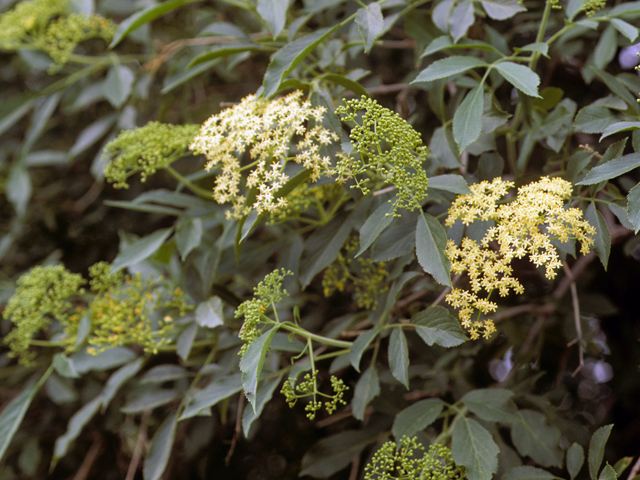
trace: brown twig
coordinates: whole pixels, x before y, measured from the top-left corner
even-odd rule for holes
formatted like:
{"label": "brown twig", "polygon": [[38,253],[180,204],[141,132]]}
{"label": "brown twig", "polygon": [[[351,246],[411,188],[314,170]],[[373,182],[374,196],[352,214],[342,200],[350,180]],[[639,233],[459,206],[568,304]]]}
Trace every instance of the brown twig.
{"label": "brown twig", "polygon": [[631,480],[637,475],[639,470],[640,470],[640,455],[634,464],[627,478],[627,480]]}
{"label": "brown twig", "polygon": [[148,439],[147,434],[148,421],[152,410],[145,410],[141,417],[140,429],[134,450],[126,475],[125,480],[133,480],[137,471],[142,456],[143,448]]}
{"label": "brown twig", "polygon": [[239,396],[235,428],[233,437],[231,443],[230,449],[225,458],[225,464],[228,468],[231,458],[233,455],[238,439],[242,432],[242,417],[244,402],[244,394],[242,391]]}
{"label": "brown twig", "polygon": [[359,454],[353,460],[352,459],[350,472],[348,480],[357,480],[358,476],[360,463],[361,459]]}
{"label": "brown twig", "polygon": [[91,469],[93,465],[97,459],[99,454],[102,449],[103,445],[102,437],[97,435],[91,447],[87,453],[80,467],[74,475],[72,480],[86,480]]}

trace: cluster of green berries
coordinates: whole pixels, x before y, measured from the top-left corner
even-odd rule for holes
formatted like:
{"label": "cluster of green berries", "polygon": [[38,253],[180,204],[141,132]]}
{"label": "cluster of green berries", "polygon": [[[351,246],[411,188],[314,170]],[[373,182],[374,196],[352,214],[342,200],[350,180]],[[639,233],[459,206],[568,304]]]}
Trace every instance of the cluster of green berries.
{"label": "cluster of green berries", "polygon": [[398,209],[407,209],[411,211],[421,207],[421,202],[426,198],[428,179],[423,166],[428,152],[418,132],[396,113],[380,105],[373,99],[362,97],[361,99],[349,100],[335,110],[344,122],[355,124],[349,133],[353,149],[351,154],[338,154],[339,159],[334,171],[340,181],[353,180],[356,184],[351,188],[358,188],[365,195],[371,192],[372,179],[376,188],[380,185],[391,184],[398,190],[393,201],[393,216],[399,216]]}
{"label": "cluster of green berries", "polygon": [[[345,392],[348,388],[341,379],[331,376],[331,384],[333,391],[333,395],[325,394],[317,390],[317,369],[304,375],[303,381],[296,385],[296,380],[293,378],[288,378],[285,382],[281,390],[289,406],[293,408],[299,399],[309,397],[313,397],[304,408],[307,413],[307,417],[311,420],[315,419],[317,411],[324,407],[328,414],[332,414],[337,408],[338,404],[347,405],[343,398]],[[319,396],[329,399],[324,402],[317,400],[318,395]]]}

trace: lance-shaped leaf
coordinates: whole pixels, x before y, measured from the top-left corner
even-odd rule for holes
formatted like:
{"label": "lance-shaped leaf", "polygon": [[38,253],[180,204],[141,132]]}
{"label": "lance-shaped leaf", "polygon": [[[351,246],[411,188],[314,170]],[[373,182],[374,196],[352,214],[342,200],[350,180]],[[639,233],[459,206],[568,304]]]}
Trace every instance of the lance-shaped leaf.
{"label": "lance-shaped leaf", "polygon": [[435,280],[444,285],[451,286],[450,273],[451,264],[445,253],[446,243],[447,239],[445,230],[438,220],[432,216],[421,212],[422,214],[418,216],[416,230],[416,252],[418,260],[423,269],[431,275]]}
{"label": "lance-shaped leaf", "polygon": [[33,399],[39,388],[40,383],[27,388],[13,399],[4,409],[0,415],[0,460],[2,459],[10,443],[25,415]]}
{"label": "lance-shaped leaf", "polygon": [[562,452],[559,447],[560,435],[559,428],[546,424],[546,417],[540,412],[529,410],[519,410],[520,421],[512,425],[511,429],[511,438],[519,453],[523,456],[528,456],[541,465],[547,467],[555,466],[559,467],[562,463]]}
{"label": "lance-shaped leaf", "polygon": [[186,419],[198,415],[206,414],[206,409],[216,404],[220,401],[242,390],[241,374],[234,374],[215,381],[202,390],[197,393],[190,404],[188,404],[180,418],[180,420]]}
{"label": "lance-shaped leaf", "polygon": [[453,133],[460,152],[464,151],[467,147],[479,138],[482,128],[482,115],[484,108],[484,89],[482,83],[469,91],[454,114],[453,123]]}
{"label": "lance-shaped leaf", "polygon": [[384,25],[384,20],[379,3],[375,2],[359,9],[355,21],[364,40],[365,44],[365,52],[368,52],[371,48],[375,40],[383,29]]}
{"label": "lance-shaped leaf", "polygon": [[398,440],[404,436],[411,437],[418,432],[423,430],[435,421],[442,411],[444,404],[440,399],[434,398],[422,400],[404,409],[396,415],[392,429],[393,434]]}
{"label": "lance-shaped leaf", "polygon": [[578,182],[577,185],[588,185],[595,184],[617,177],[634,169],[640,166],[640,153],[634,153],[619,157],[597,166],[590,170],[582,181]]}
{"label": "lance-shaped leaf", "polygon": [[585,456],[583,447],[579,444],[574,442],[567,451],[566,457],[566,461],[567,469],[570,475],[570,479],[573,480],[577,475],[581,469],[584,463]]}
{"label": "lance-shaped leaf", "polygon": [[157,251],[171,234],[173,230],[172,228],[158,230],[151,234],[138,240],[134,243],[126,247],[117,255],[112,264],[112,272],[114,273],[121,269],[134,265],[154,255]]}
{"label": "lance-shaped leaf", "polygon": [[595,202],[592,202],[587,209],[585,213],[585,220],[589,222],[596,230],[596,233],[594,237],[594,244],[593,248],[606,271],[611,247],[611,234],[605,219],[595,206]]}
{"label": "lance-shaped leaf", "polygon": [[528,67],[511,62],[501,62],[495,64],[494,67],[504,78],[516,88],[526,94],[533,97],[541,98],[538,92],[538,86],[540,82],[539,76]]}
{"label": "lance-shaped leaf", "polygon": [[608,425],[600,428],[592,435],[589,446],[588,459],[589,473],[592,480],[597,480],[601,464],[604,457],[604,451],[608,438],[614,425]]}
{"label": "lance-shaped leaf", "polygon": [[367,348],[371,342],[380,332],[380,328],[374,328],[359,335],[351,347],[349,354],[349,358],[352,365],[359,373],[360,371],[359,365],[362,355]]}
{"label": "lance-shaped leaf", "polygon": [[640,129],[640,122],[634,122],[627,121],[623,122],[618,122],[613,124],[606,127],[600,139],[600,141],[609,136],[620,132],[636,130]]}
{"label": "lance-shaped leaf", "polygon": [[435,61],[420,73],[412,83],[425,82],[446,78],[451,76],[463,73],[474,68],[488,65],[486,62],[476,57],[466,56],[455,56]]}
{"label": "lance-shaped leaf", "polygon": [[289,5],[289,0],[258,0],[256,9],[261,18],[266,22],[273,35],[274,40],[278,36],[284,27],[286,22],[286,16]]}
{"label": "lance-shaped leaf", "polygon": [[471,193],[466,180],[461,175],[453,174],[444,174],[429,178],[428,188],[431,189],[441,190],[461,195],[467,194]]}
{"label": "lance-shaped leaf", "polygon": [[414,315],[411,320],[412,324],[416,325],[415,330],[430,347],[435,343],[444,347],[451,347],[459,345],[469,339],[464,334],[457,319],[450,314],[444,307],[438,306],[433,306]]}
{"label": "lance-shaped leaf", "polygon": [[630,190],[627,198],[628,200],[627,212],[628,218],[634,229],[634,233],[637,234],[640,229],[640,184],[638,184]]}
{"label": "lance-shaped leaf", "polygon": [[495,20],[504,20],[513,16],[519,12],[526,11],[526,9],[522,3],[517,0],[483,0],[481,3],[488,16]]}
{"label": "lance-shaped leaf", "polygon": [[370,402],[374,398],[380,394],[380,384],[378,374],[375,365],[371,365],[361,376],[356,385],[354,390],[354,394],[352,402],[352,408],[353,416],[359,420],[363,420],[366,407]]}
{"label": "lance-shaped leaf", "polygon": [[393,330],[390,337],[388,352],[388,357],[392,375],[409,390],[408,372],[409,360],[409,355],[407,341],[401,326]]}
{"label": "lance-shaped leaf", "polygon": [[278,330],[278,326],[274,326],[251,343],[242,357],[240,363],[240,367],[242,374],[242,383],[244,392],[246,397],[252,405],[254,412],[256,411],[256,393],[259,379],[267,352],[272,338]]}
{"label": "lance-shaped leaf", "polygon": [[512,402],[513,392],[506,389],[494,388],[488,389],[479,389],[473,390],[464,395],[461,400],[470,411],[482,419],[490,422],[511,423],[519,420],[516,405]]}
{"label": "lance-shaped leaf", "polygon": [[456,422],[452,436],[452,456],[455,462],[459,465],[465,466],[468,480],[490,480],[493,474],[497,471],[499,448],[488,431],[475,420],[462,416]]}
{"label": "lance-shaped leaf", "polygon": [[388,202],[384,202],[379,206],[374,211],[367,219],[362,226],[360,230],[360,250],[356,256],[358,256],[364,252],[378,237],[387,226],[392,222],[393,218],[391,215],[393,208],[392,204]]}
{"label": "lance-shaped leaf", "polygon": [[177,412],[169,415],[164,421],[152,439],[148,454],[145,460],[143,471],[143,476],[144,480],[156,480],[160,479],[165,469],[171,455],[172,447],[174,442],[177,423]]}
{"label": "lance-shaped leaf", "polygon": [[139,358],[134,361],[123,366],[110,376],[106,383],[101,396],[102,398],[101,404],[103,413],[105,412],[107,407],[121,386],[125,384],[127,381],[135,376],[141,368],[144,362],[143,358]]}

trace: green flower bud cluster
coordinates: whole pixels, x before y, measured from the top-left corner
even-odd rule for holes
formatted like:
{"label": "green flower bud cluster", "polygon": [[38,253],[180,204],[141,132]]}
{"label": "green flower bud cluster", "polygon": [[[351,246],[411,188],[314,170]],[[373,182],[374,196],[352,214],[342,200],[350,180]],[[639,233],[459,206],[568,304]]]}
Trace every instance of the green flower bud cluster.
{"label": "green flower bud cluster", "polygon": [[281,208],[269,213],[269,224],[275,224],[300,218],[302,214],[315,206],[319,209],[324,205],[340,198],[344,191],[341,185],[334,183],[328,183],[320,185],[311,186],[307,183],[303,183],[292,190],[286,197],[288,202]]}
{"label": "green flower bud cluster", "polygon": [[192,124],[182,125],[174,125],[157,122],[150,122],[145,126],[131,130],[122,131],[117,137],[106,145],[102,158],[109,161],[104,170],[105,178],[117,188],[128,188],[127,178],[135,173],[141,172],[141,181],[145,182],[148,176],[155,174],[157,170],[165,168],[180,158],[191,154],[188,149],[189,145],[197,134],[200,127]]}
{"label": "green flower bud cluster", "polygon": [[81,275],[69,272],[61,265],[43,267],[39,266],[33,268],[18,279],[16,292],[9,301],[3,313],[3,317],[12,321],[15,325],[4,340],[11,350],[10,357],[18,357],[21,364],[31,365],[37,354],[29,348],[37,334],[46,330],[54,319],[68,327],[78,323],[81,315],[74,310],[71,299],[85,292],[82,286],[85,282]]}
{"label": "green flower bud cluster", "polygon": [[341,379],[331,376],[331,384],[334,394],[330,395],[319,392],[317,388],[317,369],[304,375],[303,380],[297,386],[294,378],[288,378],[283,385],[281,392],[292,409],[300,398],[313,397],[311,401],[306,405],[307,417],[311,420],[315,419],[316,412],[322,408],[323,402],[317,400],[317,396],[321,396],[330,400],[324,401],[324,407],[329,415],[336,411],[338,404],[347,405],[343,398],[345,392],[348,388]]}
{"label": "green flower bud cluster", "polygon": [[405,436],[400,439],[398,447],[395,442],[386,442],[374,455],[371,462],[365,467],[365,480],[463,480],[467,479],[465,467],[456,465],[451,456],[451,452],[448,447],[437,444],[431,445],[426,453],[420,458],[419,453],[425,450],[423,446],[417,443],[415,437],[409,438]]}
{"label": "green flower bud cluster", "polygon": [[358,307],[374,311],[378,304],[378,296],[388,290],[386,279],[389,273],[385,267],[385,262],[375,262],[369,258],[355,257],[360,245],[358,237],[351,237],[343,247],[344,253],[340,252],[337,259],[326,269],[322,282],[324,296],[328,297],[336,291],[343,292],[350,281],[354,287],[354,297]]}
{"label": "green flower bud cluster", "polygon": [[274,321],[264,314],[271,306],[277,319],[277,313],[274,305],[281,302],[284,296],[288,296],[288,292],[282,288],[282,284],[286,275],[293,275],[293,273],[284,269],[280,269],[268,274],[254,289],[254,298],[243,302],[237,309],[235,313],[236,319],[244,315],[244,323],[240,330],[239,335],[244,344],[241,348],[239,354],[244,355],[250,343],[258,337],[263,326],[268,323],[274,324]]}
{"label": "green flower bud cluster", "polygon": [[393,216],[399,216],[396,210],[403,208],[412,211],[421,207],[421,202],[426,198],[428,179],[425,171],[422,166],[428,152],[419,134],[403,119],[396,113],[380,105],[374,100],[363,96],[360,100],[350,100],[336,109],[336,114],[340,115],[343,121],[355,124],[350,133],[353,150],[352,155],[340,154],[334,172],[338,177],[338,181],[355,180],[354,187],[360,189],[364,195],[370,193],[369,183],[372,179],[382,184],[393,184],[397,190],[396,198],[390,202],[394,205]]}
{"label": "green flower bud cluster", "polygon": [[585,12],[588,17],[591,17],[600,10],[606,6],[606,0],[583,0],[583,5],[581,10]]}
{"label": "green flower bud cluster", "polygon": [[7,50],[17,50],[23,48],[39,48],[44,37],[47,25],[52,18],[62,15],[66,15],[69,11],[68,0],[31,0],[18,3],[14,8],[0,16],[0,48]]}

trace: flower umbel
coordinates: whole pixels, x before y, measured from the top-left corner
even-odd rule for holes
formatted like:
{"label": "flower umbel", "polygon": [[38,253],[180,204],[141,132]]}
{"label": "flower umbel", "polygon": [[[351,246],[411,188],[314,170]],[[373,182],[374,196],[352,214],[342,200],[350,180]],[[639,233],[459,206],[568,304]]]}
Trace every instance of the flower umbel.
{"label": "flower umbel", "polygon": [[331,384],[333,391],[333,395],[324,394],[317,389],[317,375],[318,371],[314,369],[311,373],[304,374],[303,381],[296,385],[295,378],[288,378],[284,383],[281,392],[284,395],[289,407],[293,408],[299,399],[312,396],[312,400],[306,405],[307,417],[311,420],[315,419],[316,412],[322,408],[323,402],[316,399],[319,396],[329,399],[324,402],[324,406],[328,414],[332,414],[337,408],[338,404],[346,405],[346,401],[343,400],[344,393],[348,388],[341,379],[331,376]]}
{"label": "flower umbel", "polygon": [[[284,169],[291,160],[310,170],[311,181],[316,181],[323,174],[329,174],[330,160],[327,156],[322,157],[319,152],[321,145],[327,145],[338,140],[338,135],[320,126],[325,111],[323,107],[312,107],[309,101],[302,101],[302,92],[298,91],[287,96],[273,100],[261,99],[251,95],[242,100],[239,104],[212,117],[203,124],[198,135],[190,146],[193,151],[204,154],[209,161],[206,166],[207,170],[220,166],[222,172],[217,178],[213,196],[218,203],[233,203],[233,210],[226,212],[229,217],[240,218],[254,209],[258,212],[275,212],[286,205],[286,198],[279,196],[278,192],[289,179]],[[248,148],[252,162],[243,168],[240,158]],[[252,169],[245,180],[246,194],[241,193],[242,170]],[[294,137],[298,138],[295,153],[291,152]],[[316,127],[309,126],[309,120],[315,121]]]}
{"label": "flower umbel", "polygon": [[[472,338],[478,338],[481,332],[487,339],[496,328],[490,319],[471,321],[474,309],[484,314],[497,310],[497,304],[477,295],[484,290],[489,296],[496,289],[502,297],[512,291],[523,294],[524,288],[512,275],[511,260],[527,256],[537,267],[545,267],[545,276],[550,279],[555,278],[557,269],[562,265],[552,239],[563,243],[577,239],[581,244],[581,253],[586,254],[593,243],[594,227],[582,218],[582,211],[576,208],[566,208],[565,203],[571,195],[572,187],[570,183],[560,178],[545,178],[520,188],[516,198],[508,203],[500,204],[502,198],[514,184],[497,178],[490,183],[485,181],[470,186],[471,194],[459,196],[452,205],[445,223],[450,226],[458,219],[466,226],[476,220],[492,220],[496,225],[488,229],[480,244],[468,238],[463,239],[462,246],[456,246],[452,241],[448,242],[446,253],[452,264],[452,273],[468,272],[471,290],[454,289],[446,298],[451,305],[460,310],[460,319],[463,326],[468,329]],[[498,250],[491,248],[495,241]]]}
{"label": "flower umbel", "polygon": [[404,120],[397,114],[383,107],[370,98],[363,97],[360,99],[347,101],[335,110],[344,121],[355,124],[350,133],[353,149],[352,155],[342,154],[334,171],[340,182],[351,178],[355,183],[354,187],[360,189],[366,196],[370,191],[369,186],[372,180],[381,184],[393,184],[398,190],[393,203],[393,216],[399,216],[396,210],[403,208],[412,211],[421,207],[421,202],[426,198],[428,179],[422,164],[427,158],[427,148],[423,146],[420,135]]}

